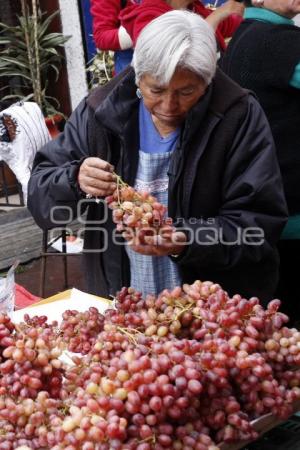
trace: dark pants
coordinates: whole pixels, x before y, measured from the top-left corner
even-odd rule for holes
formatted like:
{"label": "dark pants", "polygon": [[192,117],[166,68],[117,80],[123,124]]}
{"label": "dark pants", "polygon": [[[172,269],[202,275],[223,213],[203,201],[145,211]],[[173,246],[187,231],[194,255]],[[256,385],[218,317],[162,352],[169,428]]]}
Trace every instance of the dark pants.
{"label": "dark pants", "polygon": [[282,303],[280,310],[290,317],[290,321],[288,326],[292,326],[296,325],[300,330],[300,239],[298,240],[281,240],[278,246],[280,257],[280,277],[275,297],[280,299]]}

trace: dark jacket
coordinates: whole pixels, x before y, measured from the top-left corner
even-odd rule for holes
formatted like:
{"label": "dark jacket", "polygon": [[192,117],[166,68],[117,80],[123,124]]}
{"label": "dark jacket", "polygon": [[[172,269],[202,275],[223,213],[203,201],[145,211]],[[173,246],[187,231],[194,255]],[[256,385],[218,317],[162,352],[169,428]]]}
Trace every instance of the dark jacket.
{"label": "dark jacket", "polygon": [[223,71],[243,87],[252,90],[256,94],[269,122],[275,142],[288,208],[291,215],[300,213],[300,191],[299,187],[300,159],[300,89],[293,88],[290,84],[291,78],[300,59],[300,28],[292,25],[276,24],[267,23],[259,20],[246,19],[239,27],[230,42],[227,50],[221,59],[220,65]]}
{"label": "dark jacket", "polygon": [[[231,294],[239,293],[245,296],[258,296],[264,301],[271,298],[277,282],[278,259],[275,246],[286,220],[286,208],[280,175],[270,131],[263,112],[253,96],[239,87],[219,71],[206,93],[188,114],[181,135],[181,139],[172,157],[169,170],[169,215],[177,220],[176,225],[183,228],[192,241],[178,258],[174,259],[178,265],[184,282],[190,283],[197,279],[219,282]],[[67,123],[64,133],[47,145],[37,154],[29,186],[28,206],[38,224],[43,228],[53,227],[52,209],[56,207],[54,216],[62,222],[77,215],[80,196],[76,180],[80,164],[86,156],[98,156],[113,163],[125,181],[133,185],[138,163],[139,138],[138,123],[138,99],[135,93],[134,73],[130,69],[105,86],[97,89],[80,104]],[[110,217],[104,219],[104,205],[93,202],[88,206],[87,222],[85,235],[86,265],[89,291],[100,295],[107,295],[130,283],[129,264],[123,246],[112,244],[111,232],[115,229]],[[264,236],[249,237],[250,233],[258,233],[262,228]],[[192,238],[196,232],[197,242]],[[97,251],[102,246],[106,251]]]}

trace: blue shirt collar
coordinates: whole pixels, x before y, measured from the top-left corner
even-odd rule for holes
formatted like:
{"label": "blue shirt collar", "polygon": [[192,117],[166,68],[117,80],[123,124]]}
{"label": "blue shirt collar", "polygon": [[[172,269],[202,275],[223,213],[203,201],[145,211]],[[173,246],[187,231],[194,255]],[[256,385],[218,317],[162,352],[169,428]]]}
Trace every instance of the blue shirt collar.
{"label": "blue shirt collar", "polygon": [[279,25],[294,25],[294,21],[290,19],[285,17],[278,14],[273,11],[263,8],[250,7],[245,9],[244,18],[247,19],[253,19]]}

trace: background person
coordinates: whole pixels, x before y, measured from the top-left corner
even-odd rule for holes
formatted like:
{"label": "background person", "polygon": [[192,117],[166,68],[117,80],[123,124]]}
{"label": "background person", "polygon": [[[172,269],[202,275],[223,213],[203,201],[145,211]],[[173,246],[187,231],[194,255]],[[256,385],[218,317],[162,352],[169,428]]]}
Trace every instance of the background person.
{"label": "background person", "polygon": [[122,26],[126,29],[134,44],[143,28],[154,19],[167,12],[180,9],[187,9],[194,12],[207,20],[216,32],[217,43],[220,50],[225,50],[226,46],[225,39],[232,36],[232,35],[242,21],[243,5],[233,0],[228,0],[225,4],[213,11],[203,5],[202,1],[196,0],[143,0],[137,7],[129,6],[120,12],[119,16]]}
{"label": "background person", "polygon": [[93,19],[93,36],[97,48],[104,51],[109,50],[115,51],[114,52],[115,73],[117,74],[130,64],[132,57],[132,41],[125,29],[121,25],[118,17],[121,9],[126,7],[127,4],[134,6],[139,3],[139,0],[91,0],[91,12]]}
{"label": "background person", "polygon": [[278,260],[275,246],[286,220],[286,209],[280,174],[270,130],[262,109],[252,94],[240,88],[216,68],[217,57],[215,37],[212,28],[198,15],[185,11],[171,11],[152,21],[139,35],[133,58],[133,68],[125,71],[106,85],[97,89],[80,104],[67,123],[64,132],[48,144],[37,154],[29,186],[28,206],[38,224],[43,228],[54,227],[55,223],[68,220],[70,210],[76,215],[81,194],[103,197],[111,194],[116,187],[115,171],[130,185],[145,188],[168,206],[168,215],[174,219],[176,231],[159,241],[156,236],[147,238],[147,243],[142,245],[136,242],[124,245],[115,245],[112,234],[115,227],[103,203],[89,202],[85,238],[85,267],[89,292],[106,296],[113,294],[123,286],[131,286],[145,293],[156,293],[183,283],[191,283],[197,279],[218,282],[231,294],[239,293],[247,297],[258,295],[264,303],[272,297],[277,281]]}
{"label": "background person", "polygon": [[245,19],[233,37],[225,54],[220,64],[223,70],[243,87],[250,89],[256,93],[269,121],[275,142],[280,167],[283,179],[285,194],[290,216],[279,243],[281,263],[280,270],[280,283],[276,294],[283,302],[283,310],[291,317],[300,319],[300,295],[298,284],[300,261],[300,191],[299,187],[300,165],[300,28],[295,26],[292,19],[300,10],[300,0],[254,0],[246,2]]}

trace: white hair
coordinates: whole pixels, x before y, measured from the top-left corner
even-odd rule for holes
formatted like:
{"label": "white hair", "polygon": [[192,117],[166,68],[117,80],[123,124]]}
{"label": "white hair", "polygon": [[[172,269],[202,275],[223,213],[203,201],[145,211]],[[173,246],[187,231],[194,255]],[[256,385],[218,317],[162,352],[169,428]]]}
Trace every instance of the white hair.
{"label": "white hair", "polygon": [[211,81],[216,71],[217,56],[216,39],[212,27],[203,19],[198,15],[185,10],[175,10],[166,13],[151,21],[142,31],[137,40],[132,62],[132,65],[135,71],[137,85],[143,75],[148,74],[155,78],[164,85],[169,83],[175,71],[178,67],[188,69],[200,76],[208,85]]}

